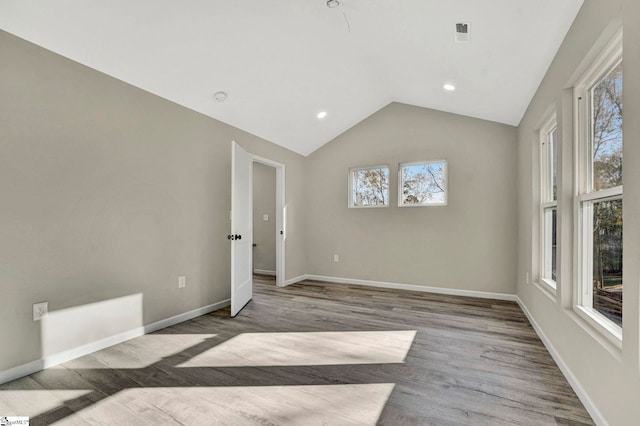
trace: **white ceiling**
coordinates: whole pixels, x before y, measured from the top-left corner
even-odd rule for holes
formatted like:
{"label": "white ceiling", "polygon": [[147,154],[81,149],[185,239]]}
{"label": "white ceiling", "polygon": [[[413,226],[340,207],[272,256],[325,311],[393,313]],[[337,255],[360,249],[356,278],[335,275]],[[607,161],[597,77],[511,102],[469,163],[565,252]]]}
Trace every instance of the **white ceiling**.
{"label": "white ceiling", "polygon": [[[583,1],[573,0],[341,0],[338,8],[328,8],[325,0],[56,0],[0,0],[0,28],[48,49],[155,94],[269,140],[305,156],[394,100],[517,126]],[[471,44],[454,43],[455,22],[471,21]],[[217,91],[228,92],[228,99],[221,104],[211,96]],[[449,80],[457,85],[455,93],[445,92],[441,87]],[[329,113],[325,119],[317,120],[316,113],[324,109]]]}

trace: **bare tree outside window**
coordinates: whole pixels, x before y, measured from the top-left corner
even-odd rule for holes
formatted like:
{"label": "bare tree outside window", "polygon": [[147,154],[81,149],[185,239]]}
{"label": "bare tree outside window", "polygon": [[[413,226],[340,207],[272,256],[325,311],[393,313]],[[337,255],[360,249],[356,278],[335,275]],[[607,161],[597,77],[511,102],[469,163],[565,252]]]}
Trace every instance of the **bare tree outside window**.
{"label": "bare tree outside window", "polygon": [[593,210],[593,308],[620,326],[622,326],[622,298],[623,294],[622,273],[622,249],[623,239],[622,230],[622,200],[613,200],[594,203]]}
{"label": "bare tree outside window", "polygon": [[367,168],[351,169],[350,177],[351,179],[351,192],[350,207],[379,207],[388,205],[389,197],[389,167],[371,167]]}
{"label": "bare tree outside window", "polygon": [[400,164],[400,178],[401,206],[420,205],[442,205],[446,204],[446,162],[442,161],[408,164]]}
{"label": "bare tree outside window", "polygon": [[[592,183],[594,192],[622,185],[623,145],[623,116],[622,85],[623,67],[621,61],[597,83],[591,90],[592,142]],[[622,296],[623,292],[622,273],[622,200],[620,195],[620,199],[607,200],[593,204],[593,308],[617,324],[622,326]]]}
{"label": "bare tree outside window", "polygon": [[592,116],[592,133],[593,187],[595,191],[622,185],[623,116],[622,88],[623,66],[621,61],[594,86],[591,92]]}

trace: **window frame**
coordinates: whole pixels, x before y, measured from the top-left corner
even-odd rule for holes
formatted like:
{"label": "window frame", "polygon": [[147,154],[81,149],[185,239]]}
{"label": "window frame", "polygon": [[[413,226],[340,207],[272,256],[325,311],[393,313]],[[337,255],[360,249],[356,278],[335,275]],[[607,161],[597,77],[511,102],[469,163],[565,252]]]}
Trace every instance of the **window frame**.
{"label": "window frame", "polygon": [[623,185],[596,191],[593,187],[593,171],[591,129],[592,125],[590,92],[595,86],[623,60],[622,31],[621,28],[593,62],[574,87],[574,131],[576,140],[574,154],[575,176],[574,201],[575,257],[576,272],[574,280],[573,309],[575,313],[617,347],[622,348],[622,328],[593,308],[593,203],[623,199]]}
{"label": "window frame", "polygon": [[[556,194],[554,199],[553,188],[553,153],[550,142],[551,140],[550,135],[555,131],[556,157],[560,147],[559,145],[557,115],[554,110],[544,122],[539,132],[540,164],[540,208],[539,212],[540,224],[540,244],[539,281],[543,286],[555,296],[557,288],[557,280],[553,280],[552,275],[552,266],[553,262],[552,253],[552,234],[548,232],[552,226],[552,219],[553,211],[556,210],[556,237],[557,235],[559,226],[558,213],[558,197],[559,189],[556,182]],[[556,250],[556,265],[558,265],[558,250]],[[556,178],[560,172],[556,169]],[[559,164],[556,158],[556,168]]]}
{"label": "window frame", "polygon": [[[420,161],[399,163],[398,168],[398,207],[404,208],[405,207],[442,207],[448,205],[448,162],[444,158],[439,160]],[[444,186],[444,193],[443,202],[419,204],[403,204],[403,182],[402,171],[404,166],[427,165],[429,164],[443,164]]]}
{"label": "window frame", "polygon": [[[364,166],[350,167],[348,173],[348,208],[358,209],[379,208],[386,208],[390,206],[391,170],[389,165],[385,164],[379,164],[381,165],[368,166]],[[354,192],[353,184],[354,180],[354,172],[359,171],[366,170],[370,170],[373,169],[387,169],[387,173],[388,179],[387,186],[386,203],[381,205],[361,205],[363,206],[354,205],[354,198],[353,200]]]}

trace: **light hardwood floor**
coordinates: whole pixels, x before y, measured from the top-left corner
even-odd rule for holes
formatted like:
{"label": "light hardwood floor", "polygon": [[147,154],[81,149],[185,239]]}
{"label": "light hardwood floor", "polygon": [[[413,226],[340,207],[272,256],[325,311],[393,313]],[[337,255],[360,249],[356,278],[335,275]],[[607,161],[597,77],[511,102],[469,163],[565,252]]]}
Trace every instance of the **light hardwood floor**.
{"label": "light hardwood floor", "polygon": [[30,415],[32,424],[97,424],[272,425],[285,424],[310,425],[382,424],[389,425],[547,425],[594,424],[516,303],[307,281],[287,288],[276,288],[271,277],[256,277],[253,301],[233,320],[227,308],[115,346],[0,386],[0,415]]}

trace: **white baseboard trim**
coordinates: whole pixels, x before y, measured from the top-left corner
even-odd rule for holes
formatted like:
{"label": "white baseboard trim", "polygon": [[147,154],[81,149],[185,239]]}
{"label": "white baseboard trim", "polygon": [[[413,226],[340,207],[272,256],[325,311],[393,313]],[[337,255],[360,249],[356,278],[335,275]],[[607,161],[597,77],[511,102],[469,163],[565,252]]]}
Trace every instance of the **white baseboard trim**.
{"label": "white baseboard trim", "polygon": [[511,301],[517,301],[517,296],[513,294],[487,292],[437,287],[386,282],[365,280],[314,275],[308,274],[305,279],[337,283],[350,284],[367,286],[394,289],[424,292],[478,298],[493,299]]}
{"label": "white baseboard trim", "polygon": [[282,287],[284,287],[295,284],[302,281],[306,279],[308,279],[308,275],[304,274],[297,277],[292,278],[284,281]]}
{"label": "white baseboard trim", "polygon": [[137,327],[137,328],[111,336],[71,349],[48,356],[40,360],[42,363],[42,370],[83,356],[131,339],[145,334],[144,327]]}
{"label": "white baseboard trim", "polygon": [[199,308],[165,319],[153,323],[145,326],[144,327],[145,334],[151,333],[170,326],[192,319],[229,306],[230,306],[230,299],[225,299],[225,300]]}
{"label": "white baseboard trim", "polygon": [[594,422],[599,426],[608,426],[608,423],[591,399],[576,377],[561,357],[551,342],[545,334],[528,309],[519,297],[516,296],[516,300],[520,307],[527,317],[532,326],[563,374],[586,409],[591,416]]}
{"label": "white baseboard trim", "polygon": [[4,371],[0,371],[0,384],[8,382],[37,372],[42,370],[80,357],[91,353],[140,336],[198,317],[230,305],[230,298],[222,301],[196,309],[118,334],[87,344],[33,361]]}
{"label": "white baseboard trim", "polygon": [[272,276],[276,276],[276,271],[272,270],[257,269],[253,269],[253,273],[258,274]]}
{"label": "white baseboard trim", "polygon": [[44,369],[44,359],[40,359],[34,361],[11,368],[0,372],[0,385],[34,373]]}

